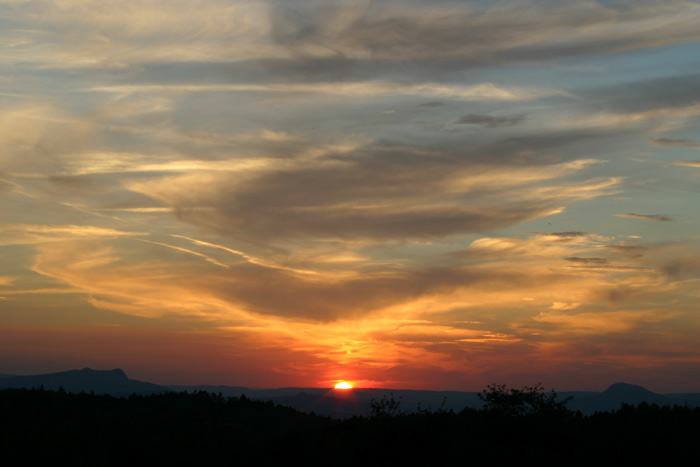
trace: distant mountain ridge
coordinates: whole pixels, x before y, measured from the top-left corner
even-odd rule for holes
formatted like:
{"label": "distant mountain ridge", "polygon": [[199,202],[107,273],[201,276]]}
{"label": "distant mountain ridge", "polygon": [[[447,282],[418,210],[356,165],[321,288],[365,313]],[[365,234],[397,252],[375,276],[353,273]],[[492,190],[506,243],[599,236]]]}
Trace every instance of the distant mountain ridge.
{"label": "distant mountain ridge", "polygon": [[682,401],[678,400],[672,396],[666,396],[654,393],[641,386],[625,383],[615,383],[601,393],[594,393],[585,397],[575,397],[569,405],[573,410],[580,410],[585,414],[597,411],[610,411],[619,409],[623,403],[636,406],[642,402],[650,404],[665,405],[685,405]]}
{"label": "distant mountain ridge", "polygon": [[[226,397],[239,397],[243,395],[252,399],[267,400],[305,412],[340,418],[368,414],[371,400],[379,401],[386,397],[401,401],[400,409],[409,412],[419,409],[442,409],[459,411],[466,407],[478,408],[482,404],[476,392],[359,388],[348,391],[341,391],[328,388],[299,388],[253,389],[235,386],[202,385],[190,386],[165,386],[129,379],[122,369],[100,370],[85,368],[57,373],[29,376],[11,376],[0,377],[0,389],[15,388],[44,388],[50,390],[62,388],[69,393],[89,392],[118,396],[139,395],[169,392],[190,392],[203,391],[221,394]],[[642,402],[660,405],[677,405],[700,406],[700,393],[658,394],[650,391],[641,386],[624,383],[615,383],[601,393],[577,391],[556,393],[562,398],[574,396],[568,407],[586,414],[591,414],[596,411],[610,411],[619,409],[622,404],[637,405]]]}
{"label": "distant mountain ridge", "polygon": [[105,370],[93,370],[89,368],[49,374],[29,376],[12,376],[0,379],[0,389],[15,388],[38,388],[43,387],[49,390],[57,390],[61,388],[68,392],[92,392],[100,394],[108,394],[118,396],[125,396],[133,394],[149,394],[166,392],[167,388],[155,384],[129,379],[121,369]]}

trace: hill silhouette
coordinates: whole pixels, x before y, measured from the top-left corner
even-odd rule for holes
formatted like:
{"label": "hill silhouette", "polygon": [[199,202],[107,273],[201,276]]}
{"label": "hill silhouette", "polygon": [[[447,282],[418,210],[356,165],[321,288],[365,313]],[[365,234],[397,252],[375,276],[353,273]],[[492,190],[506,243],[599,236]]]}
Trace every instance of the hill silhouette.
{"label": "hill silhouette", "polygon": [[12,376],[0,379],[0,389],[13,388],[38,388],[43,387],[50,390],[57,390],[61,388],[68,392],[78,393],[83,392],[93,392],[99,394],[108,394],[118,396],[125,396],[133,394],[149,394],[166,392],[167,388],[150,383],[129,379],[122,369],[104,370],[95,370],[88,368],[49,374],[29,376]]}
{"label": "hill silhouette", "polygon": [[575,410],[579,410],[586,415],[597,411],[610,411],[619,409],[624,404],[633,405],[637,405],[644,402],[661,406],[683,405],[681,401],[675,398],[662,395],[652,392],[641,386],[625,383],[615,383],[601,393],[594,393],[584,396],[574,397],[569,406]]}
{"label": "hill silhouette", "polygon": [[668,404],[672,401],[665,396],[654,393],[641,386],[624,383],[615,383],[595,398],[617,404],[620,401],[630,404],[636,405],[642,402],[653,403],[660,405]]}

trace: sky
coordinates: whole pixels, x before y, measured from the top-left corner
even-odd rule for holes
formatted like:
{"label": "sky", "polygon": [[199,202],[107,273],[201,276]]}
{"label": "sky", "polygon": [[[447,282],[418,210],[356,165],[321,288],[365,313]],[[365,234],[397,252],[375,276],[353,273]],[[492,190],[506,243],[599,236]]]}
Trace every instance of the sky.
{"label": "sky", "polygon": [[620,380],[660,392],[700,391],[700,59],[700,3],[696,0],[439,0],[435,1],[209,0],[0,0],[0,374],[38,374],[79,368],[122,369],[132,378],[163,384],[222,384],[252,387],[329,387],[343,379],[362,387],[479,391],[492,383],[599,391]]}

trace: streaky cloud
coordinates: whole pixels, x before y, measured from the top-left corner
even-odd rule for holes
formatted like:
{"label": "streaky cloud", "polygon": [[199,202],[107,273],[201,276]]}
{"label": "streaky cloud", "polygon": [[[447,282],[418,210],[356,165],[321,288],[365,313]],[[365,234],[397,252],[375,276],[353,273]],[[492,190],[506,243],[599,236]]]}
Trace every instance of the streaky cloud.
{"label": "streaky cloud", "polygon": [[478,125],[490,128],[494,128],[509,127],[517,125],[525,121],[526,117],[523,115],[501,116],[500,117],[487,115],[474,114],[470,114],[459,118],[455,123],[462,124]]}
{"label": "streaky cloud", "polygon": [[[685,74],[678,76],[671,76],[659,78],[642,79],[625,83],[591,89],[581,93],[595,106],[605,108],[617,113],[638,114],[655,110],[692,108],[700,102],[700,74]],[[651,139],[660,145],[673,145],[674,139]]]}
{"label": "streaky cloud", "polygon": [[686,139],[679,139],[661,138],[656,139],[650,139],[649,142],[653,145],[661,147],[683,148],[687,148],[700,149],[700,143],[695,142],[694,140]]}
{"label": "streaky cloud", "polygon": [[568,261],[578,263],[597,265],[607,264],[608,260],[606,258],[596,257],[566,257],[565,260]]}
{"label": "streaky cloud", "polygon": [[700,161],[671,161],[670,163],[677,166],[690,167],[696,167],[696,168],[700,167]]}
{"label": "streaky cloud", "polygon": [[[346,2],[307,5],[299,2],[275,1],[271,12],[272,34],[276,42],[302,56],[342,56],[354,59],[391,59],[397,61],[410,61],[443,58],[459,59],[463,67],[518,61],[555,59],[560,57],[604,54],[698,39],[699,17],[690,13],[698,8],[696,4],[683,1],[662,2],[652,0],[639,2],[625,1],[605,5],[589,2],[502,2],[496,5],[489,3],[440,1],[431,3],[430,9],[417,5],[407,9],[403,3],[393,1],[357,4]],[[646,23],[653,18],[657,26],[650,29]]]}
{"label": "streaky cloud", "polygon": [[615,216],[619,217],[636,218],[640,219],[651,220],[661,222],[676,222],[673,218],[669,216],[658,214],[644,214],[626,213],[624,214],[612,214]]}
{"label": "streaky cloud", "polygon": [[142,239],[137,239],[137,240],[155,245],[163,246],[164,247],[179,251],[202,258],[206,261],[216,265],[224,268],[229,269],[229,266],[214,259],[204,254],[188,249],[160,242],[158,242]]}

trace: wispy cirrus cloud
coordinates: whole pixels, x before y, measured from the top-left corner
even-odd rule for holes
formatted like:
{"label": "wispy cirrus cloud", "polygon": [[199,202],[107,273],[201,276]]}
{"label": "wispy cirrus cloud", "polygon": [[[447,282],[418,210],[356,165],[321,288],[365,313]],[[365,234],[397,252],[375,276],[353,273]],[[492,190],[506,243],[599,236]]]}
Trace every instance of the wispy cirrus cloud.
{"label": "wispy cirrus cloud", "polygon": [[42,225],[34,224],[5,224],[0,226],[0,232],[3,232],[4,240],[0,240],[0,244],[7,245],[14,245],[48,243],[83,238],[114,238],[149,235],[143,232],[126,231],[88,225],[81,226],[77,225],[66,225],[46,224]]}
{"label": "wispy cirrus cloud", "polygon": [[563,91],[553,89],[514,87],[502,87],[488,82],[470,86],[437,83],[407,84],[399,81],[394,82],[388,80],[383,82],[323,82],[304,84],[297,83],[243,84],[220,84],[126,85],[94,88],[93,91],[127,94],[153,92],[178,92],[182,93],[205,92],[258,92],[288,94],[322,94],[361,97],[373,96],[400,95],[440,98],[448,98],[467,101],[493,100],[498,101],[526,101],[551,96],[567,96]]}

